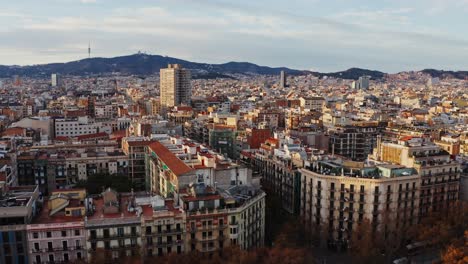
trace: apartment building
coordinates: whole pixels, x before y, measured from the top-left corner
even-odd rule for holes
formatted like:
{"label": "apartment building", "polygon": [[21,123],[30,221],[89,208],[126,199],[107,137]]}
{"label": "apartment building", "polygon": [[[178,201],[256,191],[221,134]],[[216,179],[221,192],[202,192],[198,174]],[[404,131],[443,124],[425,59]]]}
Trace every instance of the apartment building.
{"label": "apartment building", "polygon": [[37,214],[39,195],[39,188],[36,186],[29,186],[11,187],[4,185],[0,185],[0,210],[2,214],[0,218],[0,263],[8,263],[29,264],[30,262],[28,255],[28,241],[26,225],[30,223]]}
{"label": "apartment building", "polygon": [[154,141],[148,137],[126,137],[122,139],[122,149],[128,160],[128,175],[129,179],[133,182],[138,190],[143,190],[145,189],[149,190],[148,186],[145,187],[146,183],[145,157],[145,147],[149,145]]}
{"label": "apartment building", "polygon": [[450,153],[446,151],[426,138],[407,136],[399,138],[397,142],[379,142],[377,147],[371,157],[379,161],[390,162],[395,164],[399,164],[416,169],[421,178],[420,215],[425,216],[431,211],[438,211],[449,206],[450,203],[459,200],[461,170],[461,166],[457,161],[452,159]]}
{"label": "apartment building", "polygon": [[322,107],[323,107],[325,103],[325,99],[323,97],[319,97],[318,96],[314,97],[302,97],[299,99],[301,108],[314,111],[322,111]]}
{"label": "apartment building", "polygon": [[347,245],[353,231],[365,218],[371,222],[373,230],[383,231],[385,236],[389,235],[391,231],[414,225],[418,222],[420,179],[415,169],[397,165],[386,164],[370,167],[356,168],[346,167],[334,160],[320,160],[322,161],[306,162],[305,167],[299,169],[301,179],[300,196],[300,214],[306,224],[313,229],[318,229],[329,238],[329,242]]}
{"label": "apartment building", "polygon": [[328,128],[329,140],[329,152],[349,158],[356,161],[362,161],[366,159],[368,155],[372,153],[373,149],[376,145],[377,141],[377,137],[385,127],[386,124],[377,122],[357,122],[351,125],[335,126]]}
{"label": "apartment building", "polygon": [[215,185],[225,188],[237,185],[250,184],[253,182],[251,169],[241,164],[236,163],[228,159],[216,152],[209,149],[202,145],[183,137],[170,137],[166,140],[153,142],[147,147],[146,164],[152,192],[167,197],[178,192],[179,189],[186,187],[191,183],[204,183],[211,186]]}
{"label": "apartment building", "polygon": [[83,189],[71,189],[52,192],[39,215],[35,218],[31,224],[27,225],[27,232],[30,263],[38,264],[47,263],[57,263],[74,261],[79,260],[85,260],[87,254],[84,224],[85,208],[84,201],[85,203],[86,191]]}
{"label": "apartment building", "polygon": [[186,232],[185,223],[186,225],[185,215],[181,207],[176,204],[173,199],[165,199],[160,196],[149,196],[145,197],[136,197],[136,205],[142,208],[142,219],[141,223],[142,246],[143,255],[148,257],[155,256],[161,256],[173,253],[181,253],[186,252],[185,242]]}
{"label": "apartment building", "polygon": [[40,190],[43,194],[47,194],[51,191],[58,189],[64,189],[74,185],[80,180],[85,180],[91,175],[98,173],[120,174],[126,175],[128,170],[127,168],[129,163],[127,156],[123,153],[118,151],[102,152],[95,152],[91,150],[86,151],[74,149],[60,151],[45,148],[45,149],[38,150],[21,153],[17,158],[17,168],[19,184],[37,184]]}
{"label": "apartment building", "polygon": [[190,70],[184,68],[178,64],[169,64],[167,68],[160,70],[160,93],[161,107],[173,107],[182,104],[190,105],[191,97],[191,75]]}
{"label": "apartment building", "polygon": [[100,123],[96,123],[87,116],[82,116],[74,118],[63,118],[55,119],[54,130],[55,128],[55,137],[75,137],[83,135],[94,134],[101,132],[105,132],[109,134],[112,132],[112,127],[105,126]]}
{"label": "apartment building", "polygon": [[214,188],[201,183],[197,183],[189,186],[181,191],[180,199],[180,203],[184,210],[186,215],[186,245],[187,251],[213,252],[226,247],[237,245],[244,249],[250,249],[264,246],[265,200],[265,193],[257,188],[246,186],[235,186],[226,190]]}
{"label": "apartment building", "polygon": [[141,238],[141,221],[139,213],[136,209],[132,195],[122,195],[110,189],[106,189],[97,199],[87,199],[86,204],[87,215],[84,222],[87,241],[86,246],[89,251],[88,259],[91,259],[93,254],[99,249],[105,252],[107,258],[112,259],[116,259],[122,256],[134,256],[140,254]]}

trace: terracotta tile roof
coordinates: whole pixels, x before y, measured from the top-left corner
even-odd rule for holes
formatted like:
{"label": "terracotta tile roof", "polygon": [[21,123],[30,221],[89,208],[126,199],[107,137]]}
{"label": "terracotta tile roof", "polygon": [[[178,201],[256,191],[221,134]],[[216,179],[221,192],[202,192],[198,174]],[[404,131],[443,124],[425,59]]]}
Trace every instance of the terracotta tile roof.
{"label": "terracotta tile roof", "polygon": [[181,160],[175,156],[172,152],[159,142],[157,141],[152,143],[149,146],[151,150],[155,152],[159,159],[161,159],[165,164],[175,175],[179,176],[188,173],[192,171],[192,169],[188,166]]}
{"label": "terracotta tile roof", "polygon": [[26,128],[18,127],[10,127],[12,128],[8,128],[3,132],[3,136],[15,136],[20,135],[20,136],[25,134]]}
{"label": "terracotta tile roof", "polygon": [[80,140],[92,139],[97,138],[108,137],[108,134],[104,132],[100,132],[100,133],[89,134],[83,135],[78,136],[77,139]]}
{"label": "terracotta tile roof", "polygon": [[129,141],[127,142],[129,146],[133,147],[144,146],[150,145],[152,141],[144,140],[140,140],[142,141]]}
{"label": "terracotta tile roof", "polygon": [[412,139],[414,137],[410,136],[403,136],[405,137],[401,137],[400,140],[403,141],[408,141]]}

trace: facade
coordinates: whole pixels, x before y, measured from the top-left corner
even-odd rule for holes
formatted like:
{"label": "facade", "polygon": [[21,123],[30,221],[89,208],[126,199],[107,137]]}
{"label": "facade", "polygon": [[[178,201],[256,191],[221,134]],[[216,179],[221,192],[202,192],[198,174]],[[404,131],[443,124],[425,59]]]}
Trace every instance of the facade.
{"label": "facade", "polygon": [[209,140],[209,146],[220,153],[224,154],[231,158],[235,158],[237,156],[236,145],[236,135],[237,135],[235,127],[231,126],[223,125],[215,125],[209,130],[208,134]]}
{"label": "facade", "polygon": [[86,117],[80,117],[76,118],[67,118],[55,119],[55,137],[61,136],[68,137],[72,137],[89,134],[94,134],[98,133],[100,129],[99,125],[93,122]]}
{"label": "facade", "polygon": [[250,249],[264,246],[265,199],[265,193],[258,189],[246,186],[238,186],[230,190],[218,190],[212,187],[201,184],[194,184],[181,191],[180,203],[186,214],[186,244],[187,252],[196,250],[202,252],[211,252],[219,250],[226,247],[237,245],[244,249]]}
{"label": "facade", "polygon": [[27,232],[30,263],[38,264],[47,263],[58,263],[79,260],[85,260],[87,255],[84,224],[83,220],[85,212],[85,207],[84,202],[86,195],[85,190],[79,189],[69,189],[71,190],[53,192],[49,197],[46,204],[39,215],[35,218],[31,224],[27,225]]}
{"label": "facade", "polygon": [[255,153],[255,167],[262,176],[262,181],[263,187],[268,189],[281,199],[283,209],[291,213],[297,213],[298,207],[298,194],[297,190],[299,187],[299,180],[297,172],[297,166],[293,164],[290,159],[285,159],[273,156],[265,155],[265,153]]}
{"label": "facade", "polygon": [[99,250],[104,252],[105,256],[110,259],[116,259],[123,256],[134,256],[140,254],[141,240],[141,223],[140,216],[136,211],[133,196],[128,195],[124,196],[119,194],[112,190],[108,189],[102,193],[100,199],[87,199],[87,215],[84,221],[85,225],[87,242],[86,243],[87,249],[89,250],[88,259],[92,259],[93,255]]}
{"label": "facade", "polygon": [[29,255],[30,263],[38,264],[47,263],[56,263],[73,261],[86,259],[85,236],[83,220],[74,222],[54,223],[36,224],[28,225],[28,233]]}
{"label": "facade", "polygon": [[137,189],[142,190],[146,188],[149,189],[149,185],[145,187],[146,180],[145,159],[145,147],[151,144],[152,141],[146,137],[126,137],[122,139],[122,149],[124,153],[128,159],[128,176],[130,180],[135,184]]}
{"label": "facade", "polygon": [[365,90],[369,89],[369,85],[370,77],[368,76],[361,76],[361,78],[360,76],[356,85],[358,86],[355,88],[359,89],[361,89]]}
{"label": "facade", "polygon": [[366,159],[368,155],[372,153],[373,149],[377,144],[377,137],[385,127],[384,124],[377,122],[362,122],[351,125],[335,126],[328,128],[329,138],[329,152],[349,158],[356,161],[362,161]]}
{"label": "facade", "polygon": [[173,253],[179,253],[186,252],[185,243],[186,230],[185,227],[185,215],[181,209],[181,208],[174,204],[174,200],[166,200],[160,196],[154,196],[152,197],[144,197],[136,198],[136,204],[142,208],[142,219],[141,223],[142,247],[143,255],[148,257],[155,256],[161,256]]}
{"label": "facade", "polygon": [[329,238],[329,242],[347,244],[354,229],[365,219],[369,220],[374,231],[378,230],[384,232],[386,237],[394,230],[398,230],[418,223],[420,177],[414,169],[402,166],[384,165],[359,169],[345,167],[330,160],[325,161],[307,162],[305,168],[299,169],[301,179],[300,200],[300,214],[307,226],[313,229],[318,229]]}
{"label": "facade", "polygon": [[[64,189],[69,187],[81,180],[85,180],[91,175],[98,173],[118,174],[127,175],[129,162],[127,156],[123,153],[118,151],[102,152],[95,152],[91,150],[85,151],[72,148],[68,150],[56,151],[52,149],[43,148],[39,150],[23,153],[17,157],[17,164],[18,180],[20,185],[27,184],[37,184],[41,193],[46,194],[57,189]],[[55,154],[49,154],[49,151]]]}
{"label": "facade", "polygon": [[448,206],[453,202],[459,199],[461,171],[461,167],[459,163],[451,158],[450,154],[439,146],[431,142],[426,138],[406,136],[401,138],[396,142],[380,142],[374,152],[372,157],[379,161],[389,162],[415,168],[421,177],[420,215],[425,216],[432,211],[439,211]]}
{"label": "facade", "polygon": [[281,71],[280,74],[280,87],[282,88],[286,88],[288,86],[287,83],[287,76],[285,72],[286,71]]}
{"label": "facade", "polygon": [[30,186],[12,187],[2,186],[0,190],[0,210],[2,214],[0,218],[0,263],[29,264],[30,260],[28,257],[28,241],[26,229],[26,225],[29,224],[37,213],[37,206],[39,195],[39,188],[36,186]]}
{"label": "facade", "polygon": [[60,78],[58,74],[51,74],[51,85],[52,87],[56,87],[61,85]]}
{"label": "facade", "polygon": [[317,111],[321,112],[323,107],[325,103],[325,99],[322,97],[302,97],[298,100],[300,100],[300,104],[301,108],[309,110]]}
{"label": "facade", "polygon": [[167,68],[160,70],[160,93],[161,107],[170,108],[182,104],[190,105],[191,95],[191,75],[190,70],[183,68],[178,64],[169,64]]}

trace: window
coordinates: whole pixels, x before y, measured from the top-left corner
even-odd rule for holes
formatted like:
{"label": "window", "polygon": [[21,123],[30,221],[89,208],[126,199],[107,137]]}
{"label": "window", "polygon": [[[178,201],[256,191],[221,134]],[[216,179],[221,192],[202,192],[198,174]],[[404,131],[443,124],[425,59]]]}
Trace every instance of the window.
{"label": "window", "polygon": [[35,257],[36,263],[41,263],[41,256],[40,255],[36,255]]}
{"label": "window", "polygon": [[80,230],[76,229],[74,232],[75,236],[80,236]]}
{"label": "window", "polygon": [[18,242],[22,241],[22,233],[18,231],[15,232],[16,240]]}
{"label": "window", "polygon": [[2,234],[2,238],[4,243],[8,243],[9,241],[9,237],[8,232],[3,232]]}
{"label": "window", "polygon": [[52,237],[52,236],[51,232],[46,232],[46,237],[48,238]]}
{"label": "window", "polygon": [[122,227],[120,227],[117,229],[117,233],[119,237],[123,237],[124,235],[124,228]]}
{"label": "window", "polygon": [[61,235],[62,237],[66,237],[67,235],[66,231],[64,230],[65,231],[61,231]]}
{"label": "window", "polygon": [[33,232],[33,238],[37,239],[38,237],[39,239],[39,236],[37,232]]}
{"label": "window", "polygon": [[34,243],[34,250],[37,251],[39,250],[39,243]]}
{"label": "window", "polygon": [[53,250],[53,246],[52,242],[48,242],[48,249],[49,251]]}
{"label": "window", "polygon": [[81,252],[77,252],[77,259],[82,259],[82,255]]}

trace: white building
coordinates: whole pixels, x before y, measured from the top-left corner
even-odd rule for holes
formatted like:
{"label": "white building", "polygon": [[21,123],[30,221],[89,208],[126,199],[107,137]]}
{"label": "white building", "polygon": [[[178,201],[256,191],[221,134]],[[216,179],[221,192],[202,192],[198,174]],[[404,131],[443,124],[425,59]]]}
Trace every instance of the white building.
{"label": "white building", "polygon": [[86,116],[82,117],[74,118],[63,118],[55,120],[55,137],[61,136],[68,137],[74,137],[82,135],[93,134],[101,132],[107,132],[111,133],[112,129],[95,122]]}

